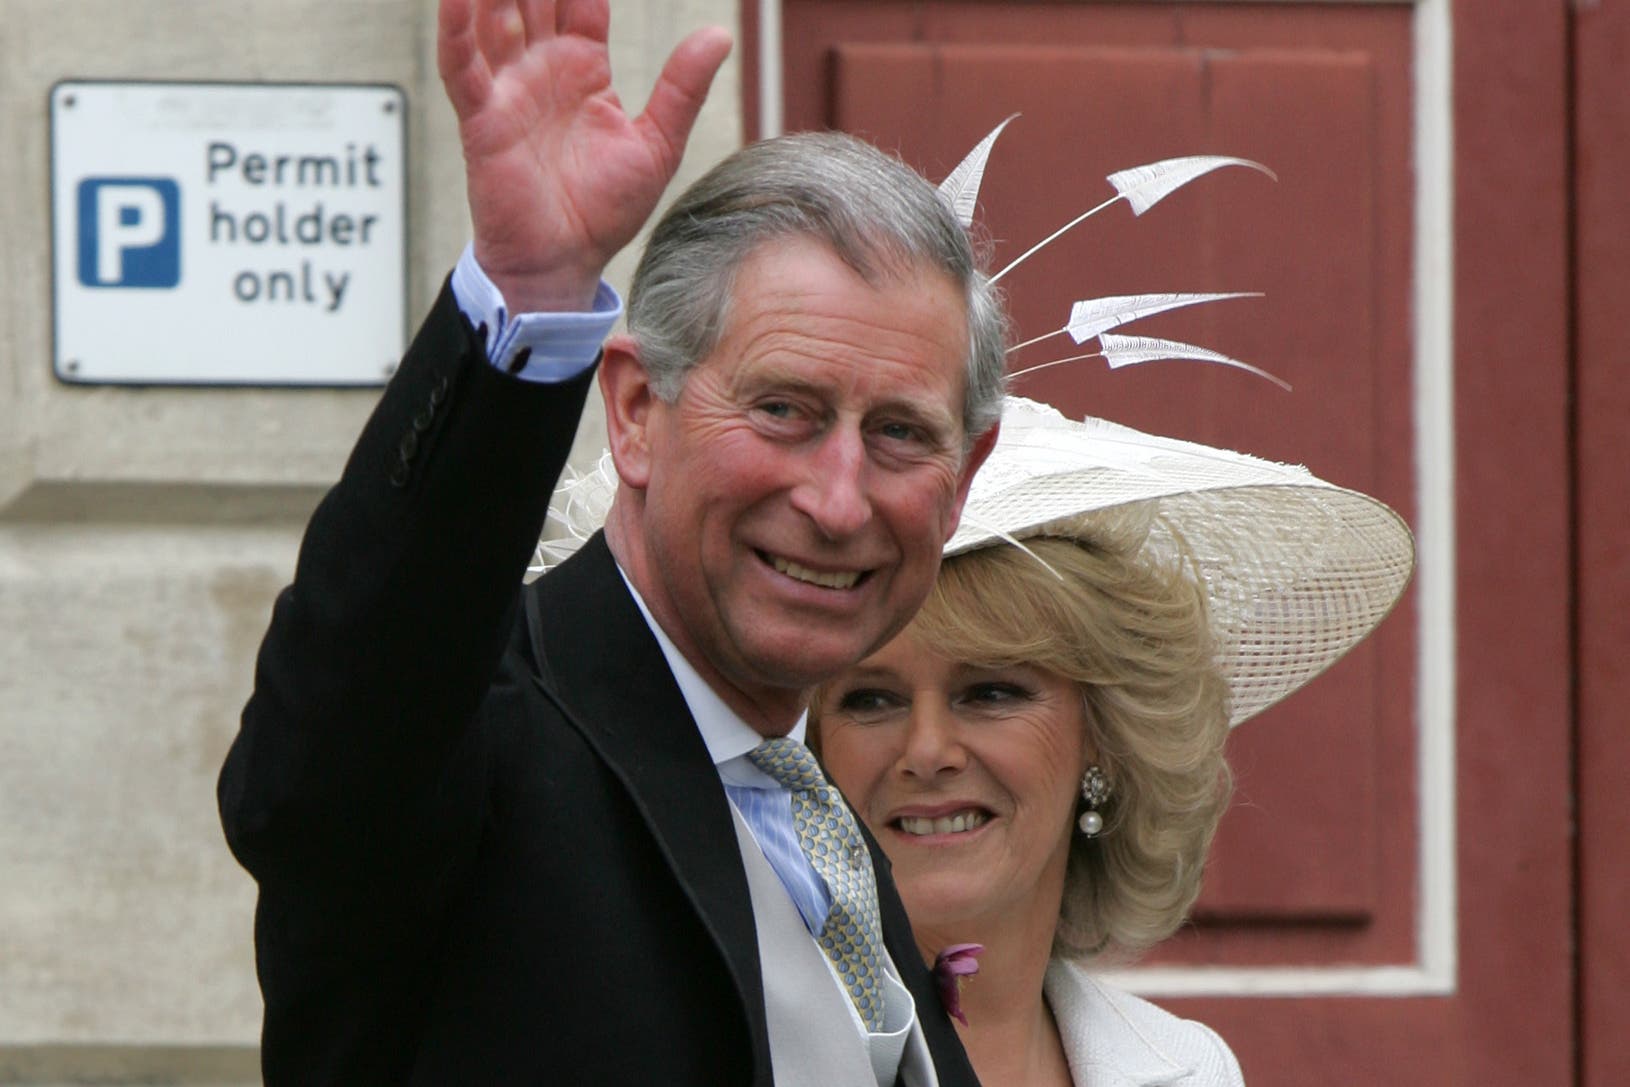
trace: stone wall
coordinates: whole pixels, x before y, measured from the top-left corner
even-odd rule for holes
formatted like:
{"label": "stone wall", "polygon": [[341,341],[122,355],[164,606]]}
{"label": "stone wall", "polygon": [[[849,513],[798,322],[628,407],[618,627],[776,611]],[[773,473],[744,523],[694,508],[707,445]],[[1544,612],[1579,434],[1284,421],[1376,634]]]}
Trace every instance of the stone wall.
{"label": "stone wall", "polygon": [[[68,386],[52,376],[49,88],[62,79],[385,82],[402,87],[408,102],[408,312],[422,314],[467,238],[461,164],[452,119],[435,75],[433,0],[11,0],[0,23],[0,452],[0,1084],[255,1082],[260,1005],[251,956],[252,883],[226,852],[215,815],[214,781],[250,684],[252,660],[274,593],[289,579],[303,520],[338,469],[378,391]],[[642,104],[668,49],[686,30],[710,22],[735,27],[738,5],[727,0],[614,0],[614,65],[624,102]],[[739,75],[732,59],[699,125],[680,181],[693,177],[739,142]],[[579,447],[601,447],[603,426],[587,419]],[[625,254],[610,274],[622,286],[632,265]]]}

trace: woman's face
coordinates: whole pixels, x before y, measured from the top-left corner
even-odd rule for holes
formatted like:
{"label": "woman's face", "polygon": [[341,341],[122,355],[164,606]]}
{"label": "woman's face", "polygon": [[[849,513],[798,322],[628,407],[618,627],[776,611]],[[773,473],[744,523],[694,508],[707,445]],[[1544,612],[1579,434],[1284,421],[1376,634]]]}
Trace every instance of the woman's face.
{"label": "woman's face", "polygon": [[937,930],[1026,910],[1050,939],[1059,908],[1080,780],[1087,761],[1083,700],[1074,682],[1034,667],[986,668],[950,661],[927,652],[909,630],[828,684],[820,705],[820,746],[829,774],[889,854],[896,883],[915,927]]}

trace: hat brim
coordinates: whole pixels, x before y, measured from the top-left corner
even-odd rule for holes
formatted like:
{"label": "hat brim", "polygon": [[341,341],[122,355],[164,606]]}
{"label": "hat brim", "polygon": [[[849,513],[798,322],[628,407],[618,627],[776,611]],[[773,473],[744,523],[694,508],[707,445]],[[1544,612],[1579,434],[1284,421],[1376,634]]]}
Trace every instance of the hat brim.
{"label": "hat brim", "polygon": [[1220,668],[1231,687],[1230,724],[1239,724],[1288,696],[1320,674],[1371,632],[1398,603],[1414,568],[1414,541],[1406,523],[1382,501],[1320,480],[1303,468],[1143,433],[1099,420],[1071,421],[1042,405],[1010,398],[997,447],[974,480],[959,529],[945,547],[947,557],[1016,539],[1062,537],[1090,540],[1107,513],[1138,507],[1149,526],[1142,551],[1153,561],[1182,569],[1204,586]]}

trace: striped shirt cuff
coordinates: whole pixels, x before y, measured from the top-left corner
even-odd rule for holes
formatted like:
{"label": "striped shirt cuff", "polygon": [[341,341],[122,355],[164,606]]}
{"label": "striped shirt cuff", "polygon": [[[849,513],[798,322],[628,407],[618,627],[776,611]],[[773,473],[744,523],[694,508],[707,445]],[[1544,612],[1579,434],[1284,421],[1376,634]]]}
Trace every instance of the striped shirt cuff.
{"label": "striped shirt cuff", "polygon": [[603,280],[599,283],[590,312],[510,313],[500,291],[476,262],[472,244],[467,244],[452,274],[452,290],[459,307],[473,326],[486,331],[488,359],[493,365],[524,380],[539,382],[560,382],[578,376],[595,362],[603,343],[624,311],[619,293]]}

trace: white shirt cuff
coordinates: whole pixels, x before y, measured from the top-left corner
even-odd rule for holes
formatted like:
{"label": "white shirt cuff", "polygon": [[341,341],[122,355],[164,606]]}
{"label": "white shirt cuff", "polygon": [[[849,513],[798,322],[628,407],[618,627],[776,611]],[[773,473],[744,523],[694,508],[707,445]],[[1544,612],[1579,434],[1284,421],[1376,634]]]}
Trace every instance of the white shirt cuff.
{"label": "white shirt cuff", "polygon": [[621,298],[609,284],[601,280],[589,312],[510,313],[501,292],[476,262],[472,243],[467,245],[453,272],[451,282],[455,300],[473,326],[486,329],[488,360],[495,366],[524,380],[539,382],[560,382],[577,376],[593,364],[602,345],[624,310]]}

